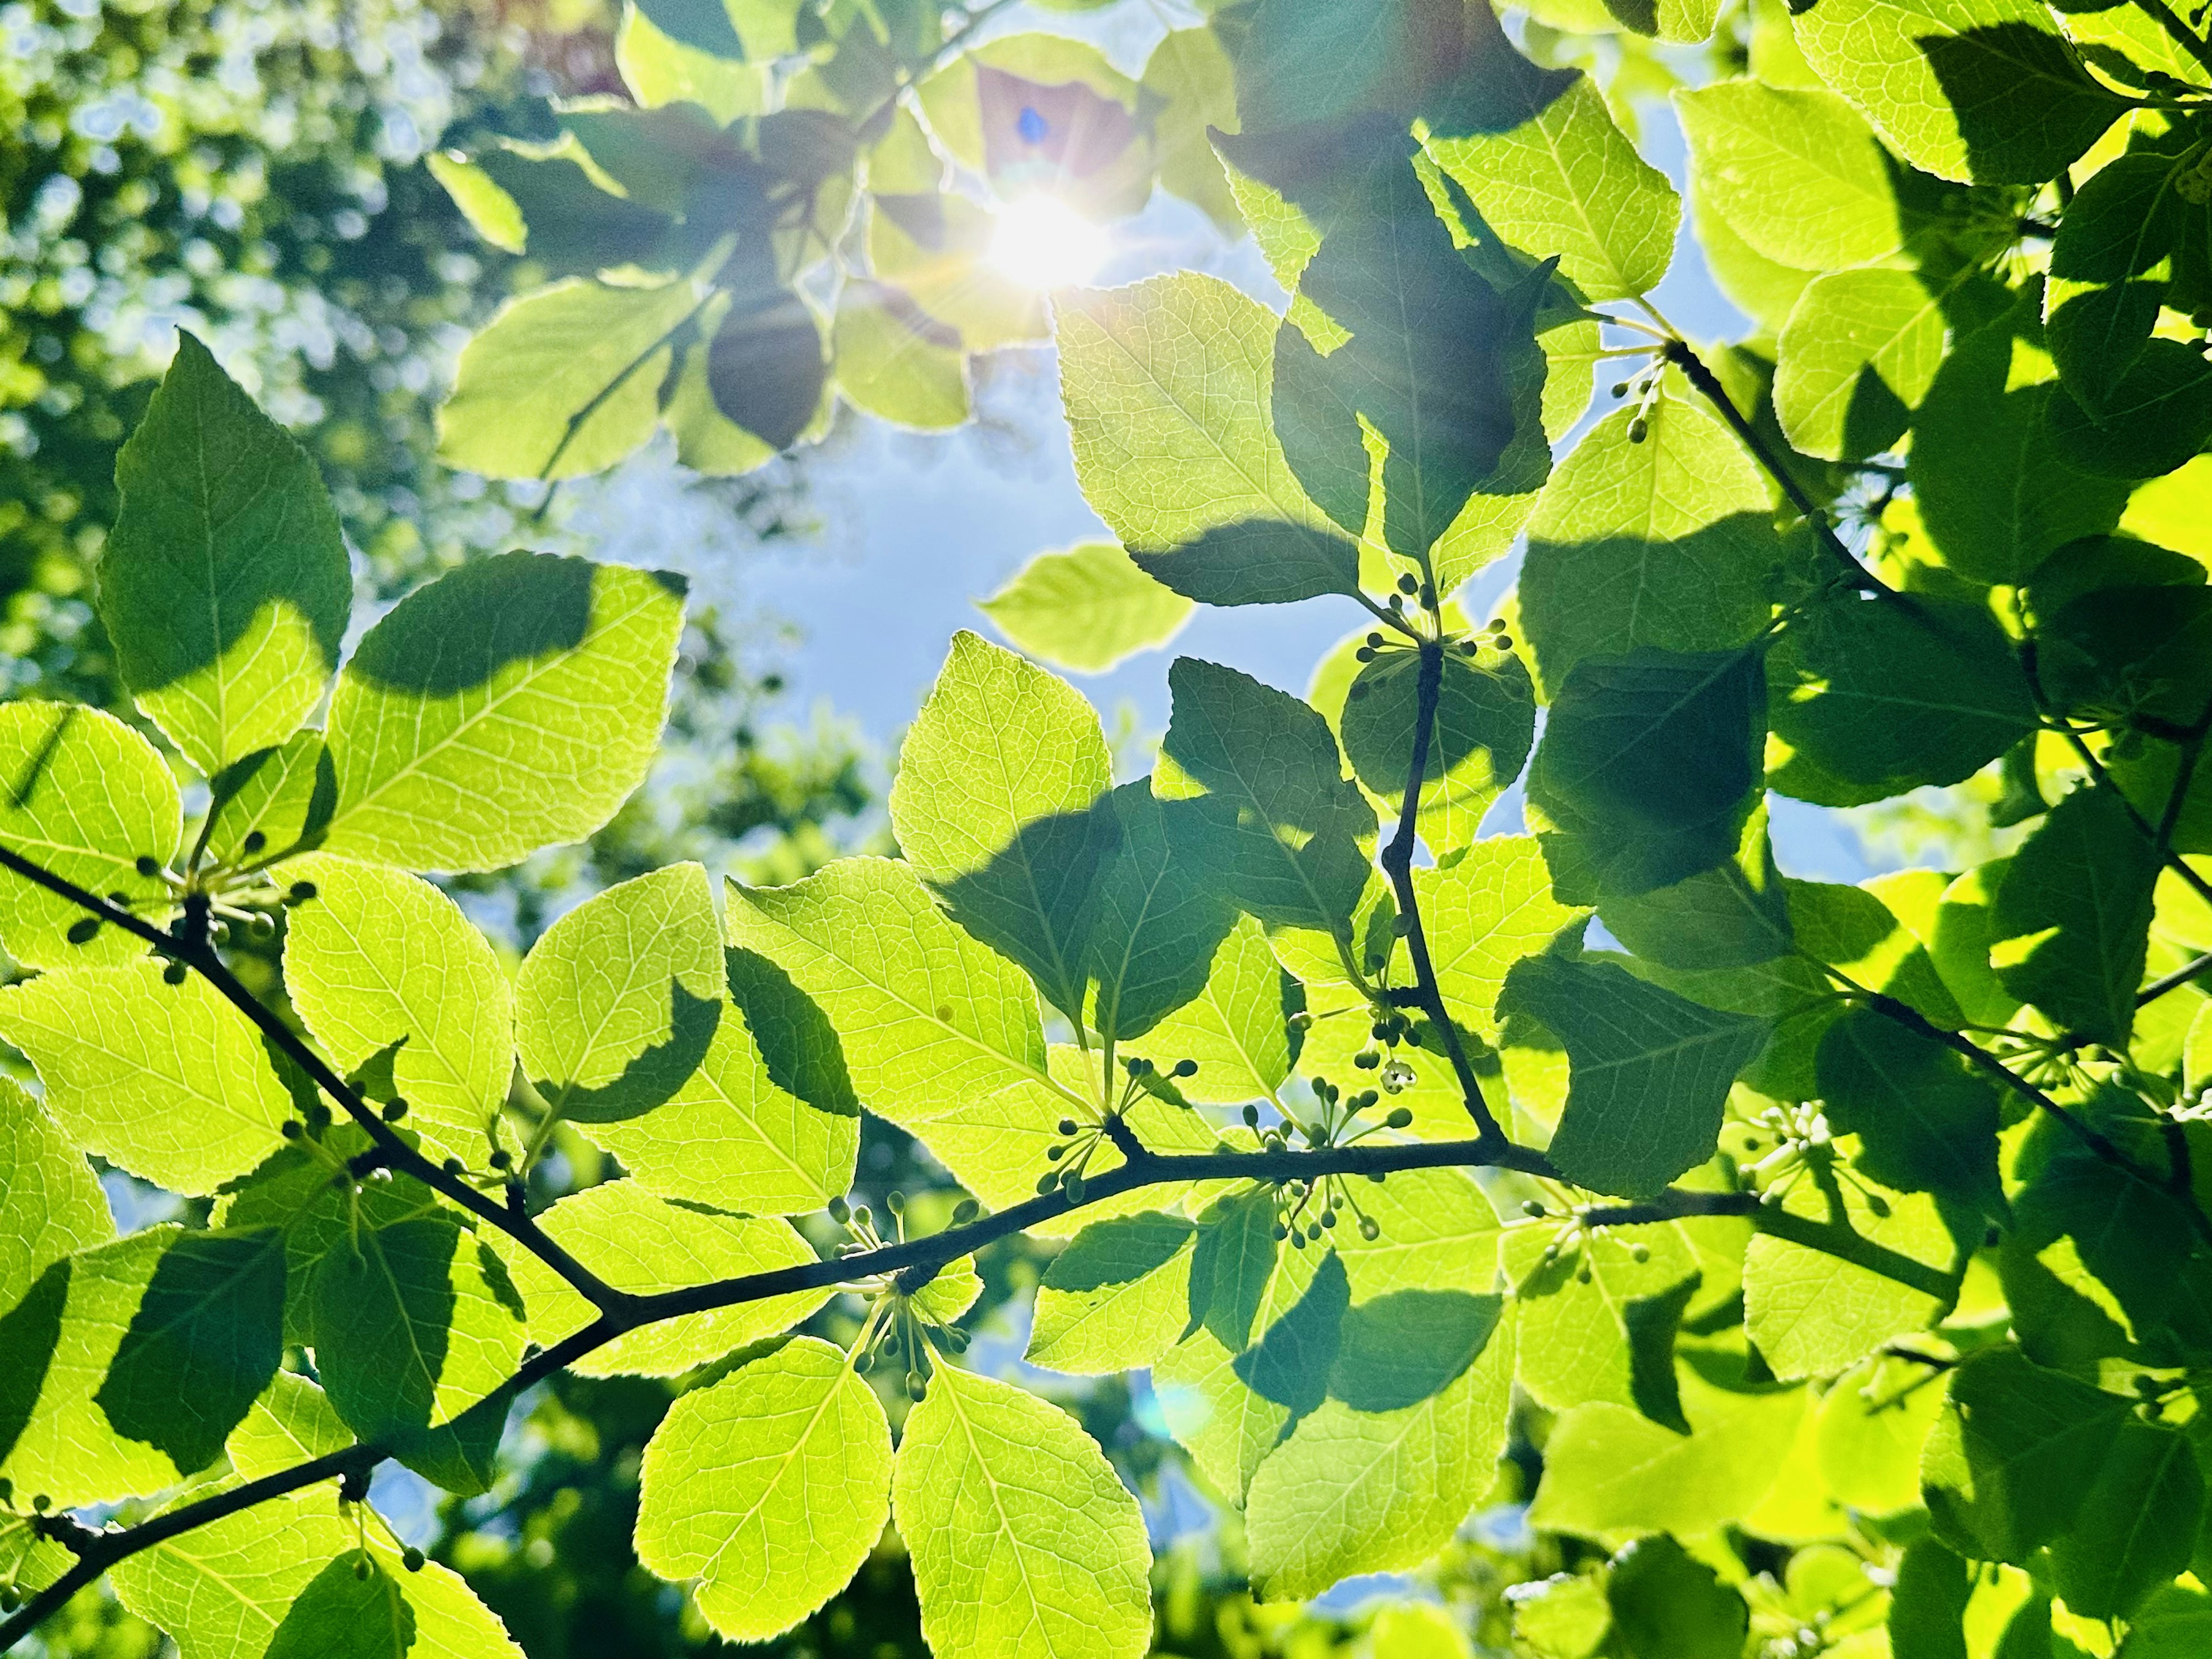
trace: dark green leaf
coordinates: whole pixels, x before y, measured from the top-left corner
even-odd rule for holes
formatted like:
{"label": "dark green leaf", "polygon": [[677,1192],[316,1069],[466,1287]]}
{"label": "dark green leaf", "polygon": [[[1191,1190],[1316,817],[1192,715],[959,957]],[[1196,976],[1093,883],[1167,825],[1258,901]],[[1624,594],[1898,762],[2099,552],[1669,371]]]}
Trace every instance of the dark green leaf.
{"label": "dark green leaf", "polygon": [[2120,1425],[2130,1415],[2130,1401],[2033,1364],[2014,1347],[1997,1347],[1972,1355],[1952,1373],[1948,1402],[1927,1443],[1922,1462],[1923,1491],[1938,1539],[1972,1559],[2023,1563],[2034,1550],[2067,1532],[2103,1467]]}
{"label": "dark green leaf", "polygon": [[1815,1065],[1827,1116],[1837,1132],[1860,1136],[1863,1149],[1857,1163],[1874,1179],[1901,1192],[1927,1192],[2000,1221],[2008,1214],[1996,1164],[1999,1103],[1993,1085],[1943,1045],[1871,1009],[1856,1007],[1832,1025],[1821,1040]]}
{"label": "dark green leaf", "polygon": [[1570,961],[1547,955],[1526,957],[1513,968],[1499,1002],[1500,1015],[1523,1014],[1557,1036],[1569,1054],[1570,1079],[1567,1100],[1548,1154],[1567,1179],[1594,1189],[1634,1197],[1648,1195],[1712,1155],[1730,1085],[1765,1045],[1768,1027],[1762,1019],[1717,1012],[1633,977],[1612,963]]}
{"label": "dark green leaf", "polygon": [[365,1549],[355,1549],[333,1559],[301,1591],[270,1638],[264,1659],[399,1659],[416,1643],[416,1614],[399,1585]]}
{"label": "dark green leaf", "polygon": [[821,405],[828,372],[819,322],[803,298],[785,289],[769,288],[760,293],[740,295],[718,327],[708,349],[707,382],[714,404],[722,415],[775,450],[787,448],[812,423]]}
{"label": "dark green leaf", "polygon": [[2070,1612],[2091,1619],[2128,1618],[2151,1591],[2179,1574],[2190,1563],[2203,1511],[2205,1481],[2187,1436],[2176,1429],[2130,1419],[2122,1421],[2070,1529],[2051,1544],[2057,1587]]}
{"label": "dark green leaf", "polygon": [[1277,1260],[1275,1204],[1273,1188],[1262,1186],[1216,1200],[1200,1218],[1191,1265],[1188,1334],[1203,1327],[1232,1354],[1243,1351]]}
{"label": "dark green leaf", "polygon": [[2111,1046],[2124,1046],[2133,1021],[2135,993],[2142,978],[2158,867],[2156,851],[2118,793],[2084,783],[2056,805],[2014,856],[1996,894],[1990,922],[1990,957],[2005,989],[2035,1006],[2062,1027]]}
{"label": "dark green leaf", "polygon": [[[1535,704],[1528,674],[1516,655],[1493,649],[1471,659],[1452,651],[1443,656],[1422,792],[1424,809],[1477,795],[1491,799],[1519,775],[1534,738]],[[1419,655],[1394,649],[1365,664],[1353,680],[1340,722],[1344,754],[1358,779],[1388,802],[1403,799],[1419,718]]]}
{"label": "dark green leaf", "polygon": [[1194,1224],[1180,1218],[1154,1212],[1113,1218],[1087,1225],[1048,1266],[1042,1282],[1050,1289],[1081,1293],[1139,1279],[1173,1259],[1193,1236]]}
{"label": "dark green leaf", "polygon": [[1353,541],[1330,530],[1269,519],[1248,519],[1205,530],[1196,538],[1164,551],[1134,550],[1130,556],[1138,566],[1161,584],[1189,599],[1216,605],[1289,603],[1328,594],[1353,595],[1358,592],[1358,549]]}
{"label": "dark green leaf", "polygon": [[2065,464],[2101,478],[2138,480],[2158,477],[2183,465],[2212,437],[2212,370],[2200,347],[2155,337],[2144,344],[2130,367],[2105,397],[2094,419],[2063,386],[2051,396],[2046,406],[2052,452]]}
{"label": "dark green leaf", "polygon": [[1339,1357],[1341,1330],[1350,1300],[1349,1281],[1340,1257],[1331,1249],[1322,1257],[1310,1284],[1296,1304],[1268,1327],[1259,1345],[1236,1356],[1231,1365],[1238,1378],[1261,1397],[1289,1407],[1295,1419],[1318,1409],[1329,1392],[1332,1370]]}
{"label": "dark green leaf", "polygon": [[1741,1595],[1719,1582],[1712,1569],[1688,1554],[1673,1538],[1663,1535],[1637,1540],[1614,1559],[1606,1587],[1614,1637],[1624,1659],[1713,1659],[1740,1651],[1748,1628],[1748,1609]]}
{"label": "dark green leaf", "polygon": [[1091,1027],[1110,1041],[1138,1037],[1205,990],[1215,951],[1237,921],[1237,911],[1210,884],[1194,843],[1203,833],[1200,802],[1158,799],[1142,779],[1114,789],[1092,811],[1106,821],[1111,849],[1100,860],[1084,938],[1093,994]]}
{"label": "dark green leaf", "polygon": [[1764,804],[1748,816],[1736,858],[1648,893],[1607,899],[1599,907],[1601,919],[1613,935],[1638,957],[1664,967],[1694,970],[1747,967],[1786,955],[1794,945],[1788,897],[1773,856]]}
{"label": "dark green leaf", "polygon": [[1922,1537],[1907,1547],[1898,1566],[1886,1624],[1893,1652],[1911,1659],[1969,1659],[1962,1621],[1975,1586],[1975,1573],[1960,1556],[1933,1538]]}
{"label": "dark green leaf", "polygon": [[180,1470],[195,1471],[211,1463],[283,1361],[287,1243],[278,1228],[184,1233],[162,1254],[95,1398],[118,1432],[153,1444],[169,1455]]}
{"label": "dark green leaf", "polygon": [[1194,838],[1206,864],[1232,902],[1269,924],[1310,927],[1348,938],[1350,918],[1369,879],[1370,864],[1357,842],[1375,832],[1375,815],[1344,775],[1336,741],[1322,716],[1300,701],[1228,668],[1188,658],[1177,659],[1170,671],[1173,711],[1162,753],[1210,799],[1201,835]]}
{"label": "dark green leaf", "polygon": [[2125,483],[2092,477],[2069,465],[2058,452],[2047,416],[2048,404],[2062,393],[2054,382],[2008,386],[2013,351],[2013,319],[2005,319],[1954,344],[1915,419],[1907,471],[1926,532],[1951,569],[1969,580],[1984,584],[2019,583],[2053,550],[2078,538],[2105,533],[2117,523],[2128,494]]}
{"label": "dark green leaf", "polygon": [[1754,797],[1766,700],[1761,654],[1756,650],[1683,655],[1645,648],[1625,657],[1584,658],[1558,688],[1528,783],[1528,799],[1550,825],[1541,838],[1559,896],[1568,903],[1648,892],[1722,863],[1735,853]]}
{"label": "dark green leaf", "polygon": [[1851,592],[1810,605],[1784,632],[1767,658],[1768,720],[1790,752],[1771,772],[1771,785],[1786,794],[1829,805],[1856,805],[1898,794],[1921,785],[1959,783],[2002,753],[2037,723],[2033,702],[2008,641],[1985,608],[1895,593],[1869,599]]}
{"label": "dark green leaf", "polygon": [[1394,550],[1408,556],[1424,556],[1455,520],[1469,496],[1493,475],[1516,434],[1516,404],[1507,368],[1516,345],[1534,354],[1530,304],[1497,291],[1460,258],[1407,161],[1401,157],[1376,169],[1371,211],[1335,227],[1304,272],[1299,293],[1349,337],[1323,356],[1297,321],[1286,319],[1276,336],[1273,419],[1291,465],[1316,504],[1355,535],[1367,521],[1370,471],[1366,432],[1383,439],[1384,536]]}
{"label": "dark green leaf", "polygon": [[1350,1310],[1343,1316],[1339,1346],[1328,1382],[1328,1392],[1356,1410],[1376,1413],[1404,1408],[1436,1395],[1458,1377],[1483,1352],[1503,1315],[1503,1297],[1452,1291],[1408,1289],[1390,1292]]}
{"label": "dark green leaf", "polygon": [[2067,603],[2037,628],[2039,675],[2047,696],[2060,709],[2119,719],[2143,714],[2189,727],[2203,717],[2212,699],[2212,588],[2163,586],[2101,586]]}

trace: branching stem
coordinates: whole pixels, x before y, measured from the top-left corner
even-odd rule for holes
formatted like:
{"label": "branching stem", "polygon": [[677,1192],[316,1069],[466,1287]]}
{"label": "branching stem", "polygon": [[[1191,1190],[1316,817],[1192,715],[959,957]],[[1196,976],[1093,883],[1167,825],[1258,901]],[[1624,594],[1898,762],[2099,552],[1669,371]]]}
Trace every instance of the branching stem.
{"label": "branching stem", "polygon": [[1449,1012],[1437,980],[1412,877],[1412,861],[1420,799],[1441,687],[1444,647],[1439,640],[1424,639],[1419,648],[1416,720],[1407,784],[1395,832],[1379,860],[1390,880],[1415,977],[1416,1003],[1438,1031],[1470,1115],[1484,1142],[1504,1145],[1508,1139],[1487,1103],[1456,1027]]}
{"label": "branching stem", "polygon": [[0,846],[0,865],[145,942],[161,956],[199,974],[356,1121],[373,1140],[381,1165],[405,1173],[518,1240],[603,1311],[628,1306],[633,1298],[609,1285],[544,1232],[532,1218],[516,1213],[412,1148],[355,1089],[344,1081],[273,1011],[263,1005],[232,973],[212,945],[203,941],[189,926],[181,938],[151,924],[4,846]]}

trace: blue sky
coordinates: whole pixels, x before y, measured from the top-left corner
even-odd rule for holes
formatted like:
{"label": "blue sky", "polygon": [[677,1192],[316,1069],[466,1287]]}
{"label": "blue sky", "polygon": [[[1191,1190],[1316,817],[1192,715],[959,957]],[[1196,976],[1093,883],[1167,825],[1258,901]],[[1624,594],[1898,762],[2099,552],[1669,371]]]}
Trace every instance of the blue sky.
{"label": "blue sky", "polygon": [[[996,635],[973,602],[994,592],[1036,552],[1107,535],[1076,483],[1049,348],[1004,353],[978,368],[979,427],[927,436],[856,421],[802,464],[822,533],[805,540],[748,546],[713,503],[684,496],[680,473],[659,447],[582,494],[571,525],[609,557],[684,568],[701,600],[789,634],[778,656],[792,692],[786,710],[802,720],[819,703],[852,719],[887,754],[930,685],[957,629]],[[1179,653],[1230,664],[1283,689],[1303,693],[1317,658],[1364,619],[1348,602],[1322,599],[1294,606],[1199,611],[1167,648],[1143,653],[1103,675],[1070,677],[1097,704],[1112,732],[1119,720],[1155,737],[1168,720],[1167,665]],[[1179,268],[1210,270],[1279,308],[1285,297],[1249,239],[1231,244],[1196,210],[1161,194],[1141,216],[1116,229],[1116,249],[1095,281],[1104,287]],[[1826,811],[1778,802],[1775,825],[1779,858],[1792,874],[1858,880],[1872,870],[1850,829]],[[1670,276],[1653,297],[1661,310],[1694,338],[1736,338],[1748,325],[1715,288],[1686,224]],[[1683,145],[1669,111],[1656,103],[1646,110],[1641,141],[1648,158],[1681,184]],[[1486,614],[1517,573],[1517,552],[1478,574],[1463,595],[1469,614]],[[1609,405],[1601,386],[1594,415]]]}

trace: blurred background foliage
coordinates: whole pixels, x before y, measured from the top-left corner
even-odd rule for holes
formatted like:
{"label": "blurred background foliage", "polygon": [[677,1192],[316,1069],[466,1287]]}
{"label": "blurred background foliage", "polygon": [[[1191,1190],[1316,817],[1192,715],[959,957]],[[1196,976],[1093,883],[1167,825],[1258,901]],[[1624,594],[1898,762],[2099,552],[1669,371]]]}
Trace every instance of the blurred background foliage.
{"label": "blurred background foliage", "polygon": [[[566,547],[562,512],[535,485],[496,483],[437,465],[433,415],[462,342],[538,272],[478,239],[422,164],[426,154],[484,134],[549,135],[552,99],[620,91],[613,48],[621,14],[608,0],[9,0],[0,7],[0,693],[86,699],[127,714],[88,589],[115,506],[112,465],[183,326],[200,334],[324,465],[368,593],[388,599],[467,556],[516,544]],[[766,882],[793,881],[841,852],[883,848],[879,757],[846,721],[785,707],[771,632],[705,614],[686,637],[665,755],[651,784],[591,843],[453,884],[477,920],[518,951],[583,894],[683,858]],[[1343,1587],[1319,1605],[1258,1607],[1245,1591],[1237,1519],[1184,1464],[1139,1386],[1049,1380],[1142,1495],[1155,1537],[1159,1651],[1194,1659],[1449,1659],[1515,1650],[1504,1585],[1575,1567],[1574,1546],[1530,1535],[1518,1503],[1541,1472],[1542,1413],[1522,1420],[1493,1504],[1418,1578]],[[467,1576],[533,1659],[636,1659],[720,1650],[680,1591],[645,1573],[630,1551],[640,1455],[679,1383],[562,1376],[532,1396],[514,1426],[507,1482],[482,1498],[444,1501],[406,1476],[378,1492],[398,1528]],[[1511,22],[1534,56],[1591,68],[1626,125],[1668,89],[1740,68],[1779,7],[1740,7],[1707,47],[1664,47],[1621,30],[1598,0],[1540,0]],[[910,1577],[893,1534],[850,1588],[769,1652],[872,1659],[923,1655]],[[783,462],[738,478],[690,481],[757,543],[805,537],[810,526],[805,463]],[[880,1206],[897,1189],[925,1230],[944,1221],[945,1177],[898,1132],[871,1118],[859,1195]],[[165,1639],[94,1589],[31,1644],[43,1655],[151,1659]],[[984,1367],[1014,1365],[1042,1255],[1026,1243],[992,1255],[976,1340]],[[1962,795],[1916,801],[1876,828],[1913,853],[1972,853],[1990,804]],[[598,1179],[597,1154],[572,1135],[538,1176],[554,1191]],[[136,1225],[158,1218],[161,1197],[113,1176],[112,1193]],[[834,1304],[817,1323],[834,1340],[850,1316]],[[1795,1627],[1782,1591],[1760,1617]]]}

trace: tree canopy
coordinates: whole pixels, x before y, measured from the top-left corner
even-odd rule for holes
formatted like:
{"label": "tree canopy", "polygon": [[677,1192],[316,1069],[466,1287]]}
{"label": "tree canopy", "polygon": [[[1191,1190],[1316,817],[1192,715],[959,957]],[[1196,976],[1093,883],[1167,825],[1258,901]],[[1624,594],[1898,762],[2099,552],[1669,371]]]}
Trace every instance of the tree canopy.
{"label": "tree canopy", "polygon": [[[635,1559],[727,1641],[765,1642],[807,1622],[896,1540],[938,1659],[1138,1659],[1171,1624],[1137,1466],[1041,1380],[1139,1374],[1181,1465],[1235,1516],[1243,1576],[1262,1605],[1425,1569],[1497,1498],[1527,1534],[1474,1617],[1404,1610],[1367,1634],[1376,1654],[1468,1653],[1469,1636],[1547,1659],[2154,1659],[2203,1651],[2212,1618],[2201,1387],[2212,1359],[2212,594],[2210,44],[2164,0],[2064,13],[2025,0],[1815,0],[1801,11],[1608,0],[1605,28],[1741,59],[1675,95],[1697,246],[1759,331],[1735,346],[1692,341],[1660,310],[1684,205],[1592,76],[1554,48],[1567,0],[1505,27],[1485,0],[1243,0],[1164,36],[1137,76],[1068,35],[991,32],[992,7],[652,0],[625,13],[617,56],[628,92],[562,105],[556,137],[441,149],[432,169],[481,236],[530,263],[522,289],[463,350],[438,441],[450,466],[546,485],[611,466],[663,431],[696,471],[740,474],[821,435],[840,405],[924,430],[963,422],[974,355],[1051,339],[1079,480],[1111,538],[1038,559],[988,607],[1018,651],[963,631],[905,736],[888,805],[896,856],[849,855],[776,886],[654,860],[502,954],[452,890],[604,829],[652,772],[686,622],[680,577],[524,549],[465,562],[357,628],[347,544],[318,467],[189,334],[123,449],[95,600],[134,718],[57,697],[0,703],[0,1030],[36,1082],[0,1101],[0,1647],[99,1581],[191,1659],[519,1650],[465,1577],[394,1535],[365,1499],[391,1462],[458,1498],[511,1502],[517,1402],[564,1378],[672,1379],[637,1457]],[[1169,640],[1197,606],[1335,605],[1352,627],[1300,696],[1186,655],[1149,775],[1125,778],[1076,672]],[[1019,285],[1004,239],[1046,212],[1109,223],[1164,189],[1255,240],[1287,303],[1186,270],[1115,289]],[[1985,802],[1998,855],[1846,885],[1784,874],[1772,818],[1941,792]],[[1016,1252],[1038,1264],[1023,1371],[969,1363]],[[178,1222],[118,1233],[88,1158],[191,1201]],[[860,1156],[896,1135],[930,1190],[884,1190]],[[1466,614],[1468,579],[1510,554],[1522,562],[1497,616]]]}

